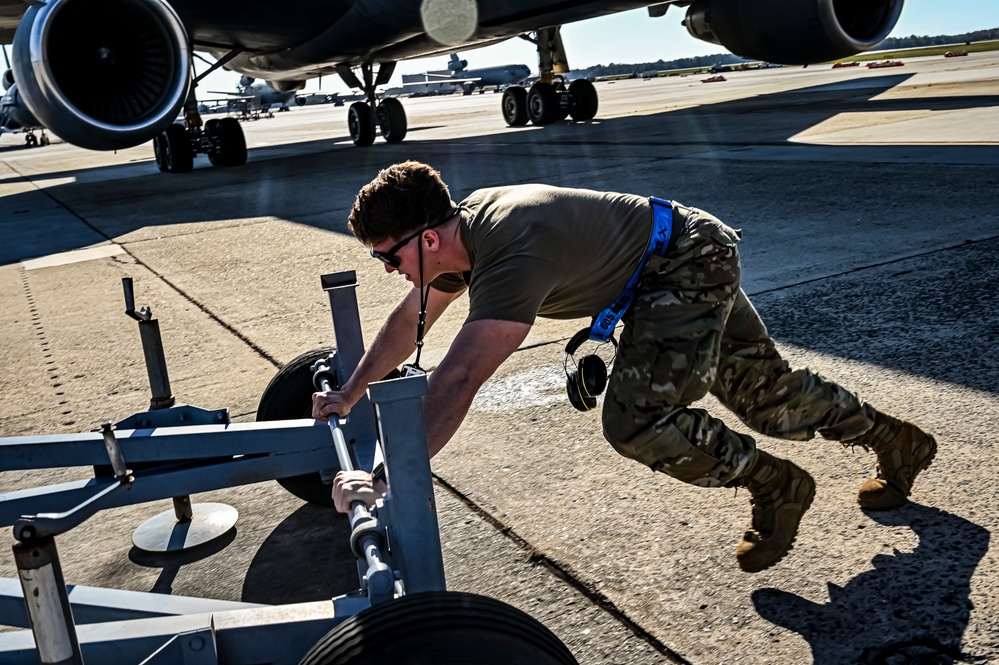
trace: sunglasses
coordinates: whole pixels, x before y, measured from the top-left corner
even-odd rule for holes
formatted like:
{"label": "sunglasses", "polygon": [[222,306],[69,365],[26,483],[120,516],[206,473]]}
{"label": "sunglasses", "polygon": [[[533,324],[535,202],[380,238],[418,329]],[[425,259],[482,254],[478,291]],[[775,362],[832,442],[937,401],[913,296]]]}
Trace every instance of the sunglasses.
{"label": "sunglasses", "polygon": [[460,208],[452,208],[444,217],[419,229],[401,240],[389,249],[385,251],[378,251],[372,247],[369,251],[372,258],[377,259],[394,268],[399,268],[401,260],[396,254],[399,250],[424,231],[430,229],[440,226],[449,221],[459,212]]}

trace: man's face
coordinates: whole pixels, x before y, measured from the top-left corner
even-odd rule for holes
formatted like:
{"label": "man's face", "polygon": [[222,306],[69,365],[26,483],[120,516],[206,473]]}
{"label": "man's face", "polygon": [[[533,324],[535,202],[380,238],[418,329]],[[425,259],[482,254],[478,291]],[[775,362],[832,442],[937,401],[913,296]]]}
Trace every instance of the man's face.
{"label": "man's face", "polygon": [[408,281],[413,281],[413,277],[419,275],[419,248],[418,243],[422,241],[421,234],[427,229],[421,229],[413,234],[409,234],[398,241],[391,238],[371,246],[371,255],[382,261],[387,272],[398,272],[406,277]]}

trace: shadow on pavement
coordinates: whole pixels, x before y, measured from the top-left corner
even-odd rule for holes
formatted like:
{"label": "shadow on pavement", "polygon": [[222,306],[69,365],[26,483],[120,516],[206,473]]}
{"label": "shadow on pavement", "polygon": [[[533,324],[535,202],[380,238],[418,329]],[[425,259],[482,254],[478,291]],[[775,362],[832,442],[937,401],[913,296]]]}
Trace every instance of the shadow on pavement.
{"label": "shadow on pavement", "polygon": [[270,534],[256,552],[245,577],[241,599],[245,602],[272,604],[297,603],[331,599],[360,587],[355,559],[349,548],[350,530],[348,518],[332,509],[306,504],[286,518]]}
{"label": "shadow on pavement", "polygon": [[970,580],[988,548],[990,535],[986,529],[959,516],[934,508],[917,504],[909,504],[898,511],[867,514],[878,523],[891,527],[909,526],[919,538],[918,546],[911,552],[877,555],[871,560],[875,569],[858,575],[843,587],[828,583],[829,602],[817,603],[778,589],[768,588],[754,591],[752,599],[760,615],[769,621],[799,634],[809,642],[816,665],[882,665],[968,663],[985,662],[960,650],[972,607],[969,596]]}

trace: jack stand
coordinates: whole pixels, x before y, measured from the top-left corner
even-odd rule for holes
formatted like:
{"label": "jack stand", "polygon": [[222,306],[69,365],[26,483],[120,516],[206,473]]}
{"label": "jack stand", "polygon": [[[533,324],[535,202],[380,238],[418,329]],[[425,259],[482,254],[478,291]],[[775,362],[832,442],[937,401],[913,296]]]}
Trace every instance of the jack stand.
{"label": "jack stand", "polygon": [[[133,543],[137,548],[149,552],[176,552],[202,545],[222,536],[233,528],[238,518],[238,511],[229,505],[218,503],[192,504],[189,495],[173,497],[174,510],[161,513],[149,519],[137,528],[133,535]],[[152,395],[149,410],[168,409],[176,403],[171,391],[164,350],[158,323],[147,306],[136,312],[132,277],[122,279],[126,306],[126,314],[138,321],[141,341]]]}

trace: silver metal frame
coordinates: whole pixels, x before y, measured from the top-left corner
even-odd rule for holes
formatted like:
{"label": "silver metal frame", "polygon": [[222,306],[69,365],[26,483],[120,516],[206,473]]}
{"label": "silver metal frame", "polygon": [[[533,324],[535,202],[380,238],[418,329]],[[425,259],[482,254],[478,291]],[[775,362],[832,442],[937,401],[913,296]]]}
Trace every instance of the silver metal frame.
{"label": "silver metal frame", "polygon": [[[446,589],[422,411],[427,378],[422,375],[375,383],[346,420],[328,425],[308,420],[229,424],[227,413],[180,406],[137,414],[119,423],[133,428],[62,436],[41,436],[0,439],[0,468],[5,470],[95,465],[95,478],[0,495],[0,525],[13,525],[20,582],[0,579],[0,624],[32,628],[0,635],[0,660],[7,665],[63,663],[141,663],[145,665],[239,665],[264,662],[296,662],[308,648],[339,623],[378,602],[388,602],[402,594]],[[61,573],[55,541],[100,510],[186,494],[319,471],[328,479],[342,467],[333,444],[339,438],[348,462],[370,470],[378,450],[386,466],[389,490],[374,508],[357,511],[360,529],[351,537],[359,568],[360,590],[328,601],[278,606],[267,606],[75,586],[68,592]],[[344,382],[364,354],[353,271],[321,277],[333,311],[337,351],[329,361]],[[125,466],[140,462],[142,471],[128,471]]]}

